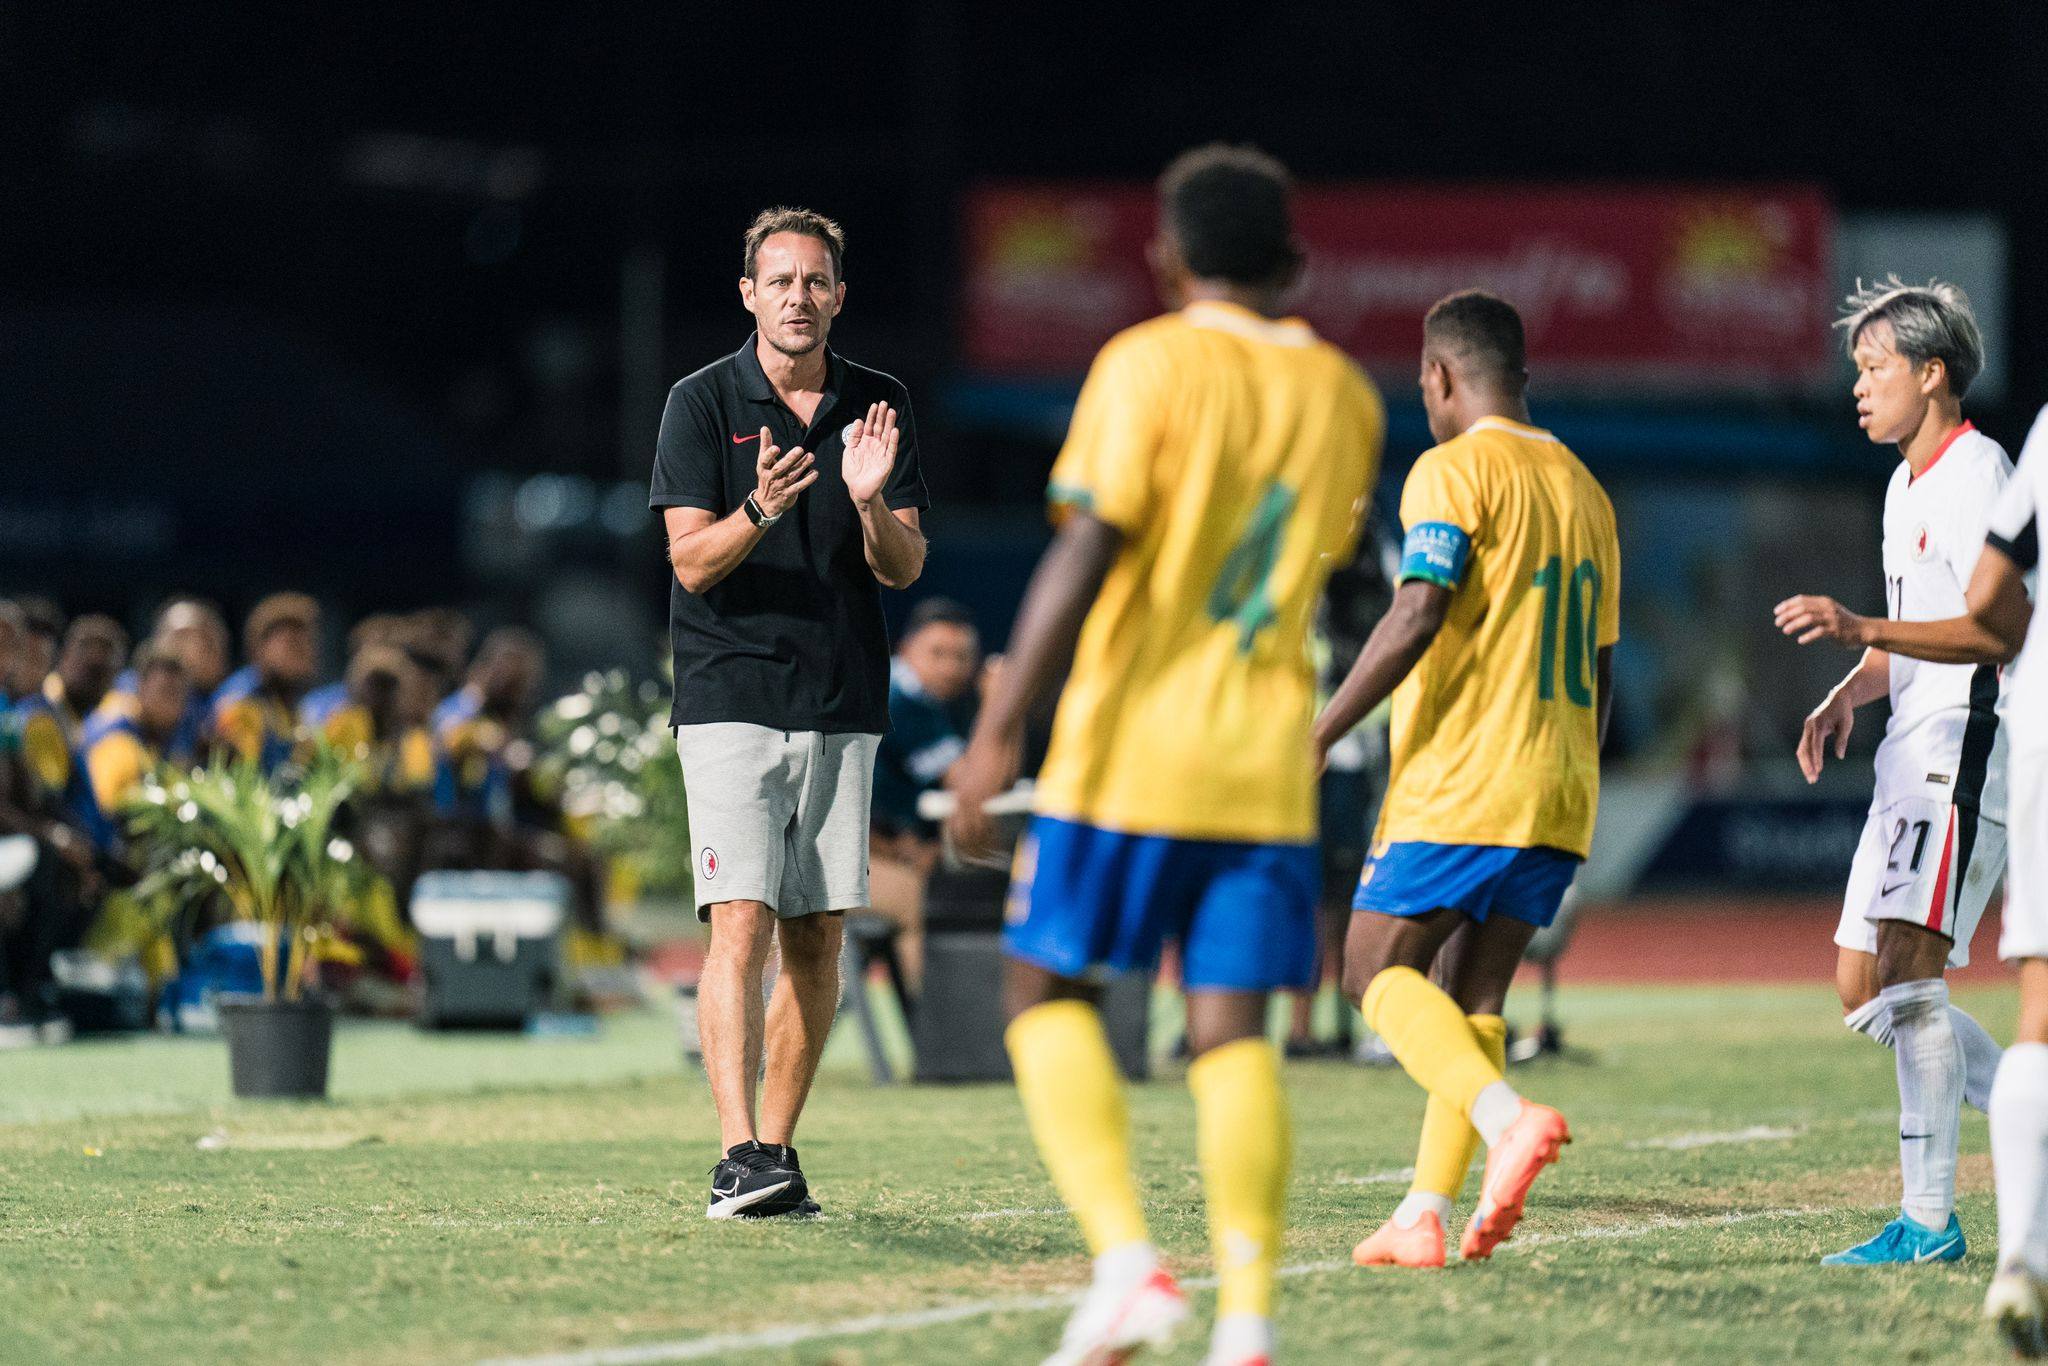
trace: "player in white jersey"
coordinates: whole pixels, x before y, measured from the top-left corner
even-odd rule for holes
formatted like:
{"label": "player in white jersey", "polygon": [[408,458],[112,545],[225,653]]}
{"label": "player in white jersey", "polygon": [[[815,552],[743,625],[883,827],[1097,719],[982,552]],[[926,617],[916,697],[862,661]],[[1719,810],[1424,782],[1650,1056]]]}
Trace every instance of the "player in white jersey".
{"label": "player in white jersey", "polygon": [[[1949,1003],[1944,970],[1968,963],[1969,944],[2004,866],[2006,741],[1998,713],[2001,683],[1995,666],[1921,661],[1867,646],[1859,663],[1807,718],[1797,754],[1808,781],[1817,781],[1830,745],[1843,758],[1857,707],[1888,695],[1892,713],[1875,760],[1876,792],[1851,870],[1838,934],[1837,984],[1848,1026],[1894,1047],[1901,1104],[1902,1215],[1868,1241],[1823,1259],[1830,1266],[1958,1260],[1966,1245],[1953,1205],[1961,1104],[1986,1108],[2001,1050],[1976,1021]],[[1962,418],[1961,398],[1983,365],[1982,339],[1963,293],[1951,285],[1905,286],[1895,278],[1852,295],[1843,325],[1858,376],[1854,389],[1861,425],[1872,442],[1897,445],[1901,460],[1887,491],[1882,529],[1888,620],[1922,622],[1962,615],[1993,504],[2011,476],[2003,449]],[[1827,611],[1849,616],[1830,600],[1801,597],[1779,604],[1778,625],[1805,642],[1829,636]]]}
{"label": "player in white jersey", "polygon": [[2011,746],[2007,893],[2000,955],[2020,964],[2021,1004],[2016,1040],[1999,1065],[1991,1102],[1991,1128],[1999,1207],[1999,1266],[1984,1307],[2019,1356],[2048,1356],[2048,1143],[2048,629],[2029,632],[2031,610],[2025,579],[2038,571],[2041,523],[2048,518],[2048,407],[2034,422],[2015,474],[1988,517],[1986,552],[1978,559],[1967,593],[1965,615],[1935,622],[1874,622],[1855,617],[1823,599],[1804,600],[1805,631],[1939,663],[1999,665],[2018,659],[2007,672],[2004,708]]}

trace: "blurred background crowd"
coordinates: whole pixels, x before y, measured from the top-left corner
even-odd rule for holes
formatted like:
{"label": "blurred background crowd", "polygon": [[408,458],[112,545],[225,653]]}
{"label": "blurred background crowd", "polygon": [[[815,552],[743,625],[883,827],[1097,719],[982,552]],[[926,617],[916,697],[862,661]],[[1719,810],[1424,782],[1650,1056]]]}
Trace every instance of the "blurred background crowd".
{"label": "blurred background crowd", "polygon": [[156,916],[139,887],[152,855],[131,817],[147,796],[196,766],[228,767],[267,783],[287,784],[322,749],[354,766],[348,831],[374,879],[355,934],[323,945],[336,985],[355,983],[361,1007],[407,1008],[404,996],[376,992],[376,983],[402,990],[413,978],[415,956],[403,909],[421,872],[445,868],[557,872],[572,891],[571,958],[591,964],[618,960],[603,920],[602,863],[588,839],[597,812],[564,807],[566,762],[548,764],[534,742],[535,705],[546,662],[541,642],[522,627],[498,627],[477,644],[467,618],[448,608],[364,617],[347,631],[345,665],[336,677],[322,672],[323,615],[312,597],[287,591],[260,598],[236,634],[213,602],[184,596],[162,605],[137,643],[113,617],[91,613],[70,619],[48,598],[0,599],[0,832],[34,855],[27,876],[0,882],[0,1043],[61,1042],[73,1031],[59,980],[64,955],[88,949],[95,959],[144,968],[148,990],[160,994],[190,961],[193,948],[232,908],[182,905]]}

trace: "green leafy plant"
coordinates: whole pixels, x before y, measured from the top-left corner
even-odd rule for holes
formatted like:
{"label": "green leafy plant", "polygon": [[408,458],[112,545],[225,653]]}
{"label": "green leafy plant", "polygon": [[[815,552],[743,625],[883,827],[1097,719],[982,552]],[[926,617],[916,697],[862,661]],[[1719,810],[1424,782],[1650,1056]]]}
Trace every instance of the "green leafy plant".
{"label": "green leafy plant", "polygon": [[219,899],[236,918],[256,922],[265,930],[261,960],[266,1000],[298,1000],[303,993],[312,947],[321,934],[353,923],[372,876],[356,849],[337,832],[337,816],[361,779],[361,766],[331,746],[321,745],[302,764],[288,765],[267,778],[252,761],[203,766],[184,773],[164,770],[150,776],[123,812],[130,835],[142,856],[144,872],[136,898],[157,917],[170,920]]}
{"label": "green leafy plant", "polygon": [[667,690],[655,680],[633,681],[621,670],[586,675],[580,688],[546,707],[536,723],[541,752],[537,765],[560,790],[563,810],[570,818],[588,822],[597,847],[631,865],[644,892],[687,899],[693,884],[683,780],[668,726]]}

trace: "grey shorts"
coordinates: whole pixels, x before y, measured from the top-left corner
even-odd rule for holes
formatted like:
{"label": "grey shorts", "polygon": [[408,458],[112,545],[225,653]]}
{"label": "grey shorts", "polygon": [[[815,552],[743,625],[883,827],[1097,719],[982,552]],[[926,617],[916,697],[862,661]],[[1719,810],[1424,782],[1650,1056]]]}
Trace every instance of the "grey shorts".
{"label": "grey shorts", "polygon": [[695,897],[699,919],[708,921],[710,905],[741,900],[764,902],[782,918],[866,908],[868,901],[869,820],[878,735],[776,730],[745,723],[709,723],[677,727],[677,746],[684,777],[695,873]]}

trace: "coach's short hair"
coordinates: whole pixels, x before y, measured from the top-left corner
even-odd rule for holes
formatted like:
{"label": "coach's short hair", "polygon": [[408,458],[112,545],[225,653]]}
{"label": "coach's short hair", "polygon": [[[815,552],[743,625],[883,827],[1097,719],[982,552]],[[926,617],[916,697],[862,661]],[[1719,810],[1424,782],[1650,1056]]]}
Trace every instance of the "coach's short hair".
{"label": "coach's short hair", "polygon": [[1425,346],[1433,346],[1456,357],[1461,366],[1473,369],[1517,390],[1527,382],[1526,343],[1522,319],[1514,306],[1496,295],[1476,289],[1454,293],[1432,306],[1424,320]]}
{"label": "coach's short hair", "polygon": [[1844,315],[1834,324],[1845,331],[1845,350],[1852,355],[1863,332],[1874,323],[1885,320],[1892,328],[1895,350],[1917,367],[1937,358],[1943,363],[1952,394],[1961,399],[1983,369],[1986,354],[1983,339],[1965,292],[1952,283],[1934,279],[1923,285],[1906,285],[1895,274],[1865,286],[1859,279],[1857,290],[1846,299]]}
{"label": "coach's short hair", "polygon": [[836,221],[808,209],[784,206],[764,210],[753,220],[744,237],[744,276],[750,280],[756,277],[758,251],[768,237],[778,233],[794,233],[814,237],[825,244],[831,257],[834,281],[843,280],[844,231]]}
{"label": "coach's short hair", "polygon": [[1292,179],[1279,160],[1253,147],[1213,143],[1182,153],[1164,171],[1159,181],[1160,206],[1190,272],[1198,278],[1222,280],[1241,285],[1267,285],[1284,277],[1300,260],[1290,210]]}

